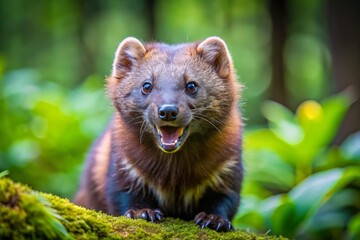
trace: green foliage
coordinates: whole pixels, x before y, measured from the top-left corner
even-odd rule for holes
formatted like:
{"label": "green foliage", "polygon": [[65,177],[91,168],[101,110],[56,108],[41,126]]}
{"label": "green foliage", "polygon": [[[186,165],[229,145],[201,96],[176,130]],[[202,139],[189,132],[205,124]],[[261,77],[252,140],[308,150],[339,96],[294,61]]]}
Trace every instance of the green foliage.
{"label": "green foliage", "polygon": [[[291,238],[307,237],[332,228],[346,229],[347,223],[351,223],[351,233],[355,236],[360,233],[356,229],[358,216],[353,216],[353,212],[345,211],[346,208],[352,207],[356,208],[358,198],[353,196],[360,193],[353,189],[352,184],[359,186],[360,166],[359,146],[360,132],[351,136],[339,147],[331,147],[331,143],[343,117],[350,104],[349,97],[344,92],[320,103],[313,101],[305,101],[298,108],[296,114],[291,113],[288,109],[274,102],[266,102],[263,107],[263,112],[269,123],[269,128],[254,129],[245,133],[245,150],[244,155],[246,162],[247,174],[243,194],[243,204],[235,218],[234,224],[239,228],[249,228],[261,231],[270,231],[276,234],[282,234]],[[346,201],[342,201],[342,205],[331,201],[350,191],[352,189],[352,195],[347,195]],[[325,218],[330,213],[337,218]],[[336,237],[341,238],[344,233],[340,231]]]}
{"label": "green foliage", "polygon": [[1,178],[9,174],[10,173],[6,170],[1,172],[0,173],[0,178]]}
{"label": "green foliage", "polygon": [[[217,35],[223,38],[228,45],[241,81],[247,87],[242,98],[246,103],[245,116],[251,120],[251,124],[258,124],[264,121],[259,111],[258,107],[265,98],[269,90],[271,75],[270,55],[271,51],[271,37],[270,16],[268,6],[265,1],[257,0],[227,1],[198,1],[182,0],[174,1],[158,0],[88,1],[82,4],[75,1],[52,1],[40,0],[33,2],[22,0],[2,0],[0,6],[0,36],[7,36],[0,39],[0,170],[9,169],[12,178],[29,184],[37,189],[68,197],[72,196],[76,188],[82,162],[91,143],[101,131],[110,115],[111,108],[105,99],[103,92],[104,75],[109,74],[115,50],[121,40],[128,36],[134,36],[144,41],[157,41],[176,43],[201,40],[209,36]],[[286,80],[290,90],[295,88],[296,92],[290,91],[291,104],[310,97],[321,98],[327,94],[326,77],[329,73],[328,49],[323,32],[319,30],[323,24],[316,15],[322,8],[322,2],[315,3],[295,1],[288,4],[290,8],[294,8],[294,19],[288,17],[289,41],[286,48],[285,57],[288,74]],[[150,3],[154,5],[155,16],[151,16]],[[151,32],[151,23],[155,29]]]}
{"label": "green foliage", "polygon": [[[256,0],[228,1],[184,0],[172,1],[160,0],[88,1],[81,3],[74,1],[48,1],[2,0],[0,4],[0,37],[0,57],[0,171],[8,169],[11,178],[28,184],[40,190],[71,198],[76,189],[85,155],[91,143],[103,129],[112,109],[106,100],[103,89],[104,75],[109,74],[115,50],[120,41],[130,35],[145,41],[153,40],[174,43],[200,40],[213,35],[221,36],[227,43],[241,82],[246,86],[242,97],[244,116],[249,120],[247,129],[264,122],[258,107],[267,96],[271,82],[271,32],[269,7],[266,1]],[[357,181],[352,181],[360,162],[360,132],[348,137],[340,147],[330,147],[349,101],[345,95],[338,95],[320,104],[313,101],[307,101],[299,107],[296,115],[282,106],[273,102],[266,102],[262,110],[269,123],[269,128],[254,129],[246,132],[245,140],[246,180],[242,205],[235,222],[240,227],[280,233],[298,237],[314,234],[325,236],[344,229],[347,223],[349,236],[355,239],[359,238],[360,217],[356,213],[360,210],[355,199],[360,199]],[[289,103],[292,107],[305,99],[321,99],[333,92],[328,41],[323,14],[325,1],[288,1],[287,36],[284,53],[284,70]],[[78,227],[86,226],[95,230],[97,217],[94,213],[90,225],[80,219]],[[148,2],[154,3],[155,18],[152,22]],[[98,238],[98,235],[83,235],[89,238]],[[153,21],[155,30],[152,34],[151,25]]]}
{"label": "green foliage", "polygon": [[72,239],[60,221],[65,221],[52,207],[48,200],[38,193],[32,191],[28,188],[14,183],[8,179],[0,178],[0,239]]}
{"label": "green foliage", "polygon": [[357,215],[353,217],[349,223],[349,232],[352,239],[359,239],[360,237],[360,213],[357,214]]}
{"label": "green foliage", "polygon": [[69,201],[50,194],[38,193],[31,190],[27,187],[12,181],[6,178],[0,178],[0,239],[234,239],[250,240],[281,239],[286,238],[266,235],[249,233],[241,231],[236,231],[225,233],[221,233],[208,229],[201,229],[192,222],[187,222],[177,219],[168,218],[163,222],[159,224],[150,223],[143,220],[135,220],[124,217],[116,217],[86,209],[73,205]]}
{"label": "green foliage", "polygon": [[40,189],[64,196],[71,197],[76,188],[80,173],[80,169],[85,156],[84,154],[90,146],[91,142],[106,125],[106,120],[110,117],[108,104],[101,88],[102,79],[97,76],[89,76],[84,83],[75,89],[65,89],[58,84],[43,80],[37,71],[26,69],[8,72],[3,78],[0,87],[0,108],[2,115],[7,117],[1,119],[0,129],[3,137],[0,142],[0,170],[9,169],[11,178],[18,179],[27,179],[27,183]]}

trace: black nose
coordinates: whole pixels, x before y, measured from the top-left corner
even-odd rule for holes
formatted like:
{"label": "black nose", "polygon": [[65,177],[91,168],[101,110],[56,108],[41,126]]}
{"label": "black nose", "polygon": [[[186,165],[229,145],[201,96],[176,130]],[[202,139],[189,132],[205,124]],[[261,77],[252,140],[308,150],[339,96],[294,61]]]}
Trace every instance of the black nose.
{"label": "black nose", "polygon": [[178,115],[179,111],[178,107],[175,105],[163,105],[159,108],[158,112],[159,118],[165,121],[172,121],[176,119]]}

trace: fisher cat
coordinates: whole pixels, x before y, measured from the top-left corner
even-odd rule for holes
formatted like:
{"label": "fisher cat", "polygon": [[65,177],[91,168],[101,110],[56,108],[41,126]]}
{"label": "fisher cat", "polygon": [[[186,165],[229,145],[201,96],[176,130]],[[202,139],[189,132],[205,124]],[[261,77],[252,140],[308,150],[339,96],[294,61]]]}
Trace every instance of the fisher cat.
{"label": "fisher cat", "polygon": [[115,55],[111,76],[107,78],[106,91],[114,106],[114,114],[107,128],[94,145],[88,157],[80,188],[75,198],[75,203],[87,208],[99,210],[114,215],[122,215],[132,218],[138,218],[153,222],[161,221],[165,217],[171,217],[192,220],[203,228],[207,227],[219,231],[228,231],[232,229],[231,220],[238,209],[243,172],[241,155],[242,149],[242,118],[238,106],[240,88],[237,79],[231,57],[224,41],[217,37],[210,37],[202,41],[191,43],[172,45],[161,43],[142,43],[134,37],[128,37],[120,43]]}

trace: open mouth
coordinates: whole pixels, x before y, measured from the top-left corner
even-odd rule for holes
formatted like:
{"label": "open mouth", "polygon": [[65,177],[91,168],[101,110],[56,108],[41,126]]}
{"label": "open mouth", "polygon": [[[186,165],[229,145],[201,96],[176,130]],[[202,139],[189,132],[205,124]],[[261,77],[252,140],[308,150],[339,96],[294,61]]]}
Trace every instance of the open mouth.
{"label": "open mouth", "polygon": [[179,150],[187,135],[188,130],[188,126],[186,127],[161,126],[163,127],[156,126],[158,137],[159,144],[162,150],[167,153],[173,153]]}

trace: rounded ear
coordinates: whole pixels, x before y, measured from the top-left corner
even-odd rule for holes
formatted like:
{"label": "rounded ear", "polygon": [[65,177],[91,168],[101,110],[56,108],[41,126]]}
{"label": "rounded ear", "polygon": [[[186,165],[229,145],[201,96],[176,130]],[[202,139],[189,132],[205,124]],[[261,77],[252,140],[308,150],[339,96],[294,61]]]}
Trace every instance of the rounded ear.
{"label": "rounded ear", "polygon": [[133,37],[129,37],[125,39],[119,44],[119,45],[115,54],[115,58],[113,63],[112,76],[115,77],[122,77],[126,75],[131,69],[135,62],[145,56],[146,50],[142,43],[137,39]]}
{"label": "rounded ear", "polygon": [[200,55],[203,60],[213,66],[218,75],[223,78],[227,78],[231,74],[232,62],[231,57],[228,51],[227,47],[225,43],[221,38],[217,37],[209,37],[202,42],[198,45],[196,50]]}

